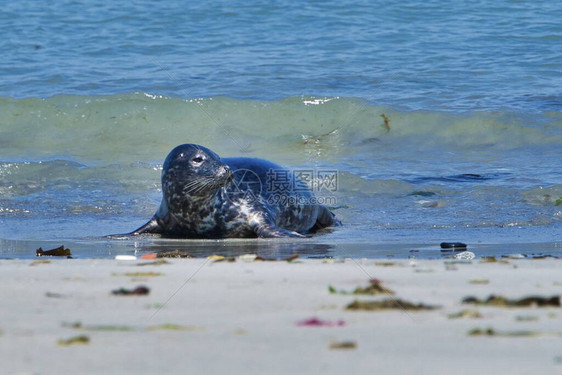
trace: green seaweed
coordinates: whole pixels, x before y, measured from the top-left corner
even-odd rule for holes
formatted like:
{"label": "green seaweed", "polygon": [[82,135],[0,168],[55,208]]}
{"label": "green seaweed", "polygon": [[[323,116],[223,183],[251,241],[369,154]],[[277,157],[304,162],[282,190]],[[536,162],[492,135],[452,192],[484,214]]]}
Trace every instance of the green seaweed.
{"label": "green seaweed", "polygon": [[94,325],[92,326],[85,326],[81,328],[88,331],[97,331],[116,332],[127,332],[132,331],[135,329],[129,326],[109,325]]}
{"label": "green seaweed", "polygon": [[152,309],[152,308],[160,310],[161,309],[165,306],[165,303],[161,302],[158,302],[154,303],[147,305],[146,306],[147,309]]}
{"label": "green seaweed", "polygon": [[65,327],[74,329],[78,330],[97,331],[105,331],[114,332],[114,331],[121,332],[132,331],[135,329],[129,326],[109,325],[90,325],[86,326],[79,322],[74,322],[70,323],[63,323],[62,326]]}
{"label": "green seaweed", "polygon": [[515,317],[515,320],[519,322],[527,322],[538,321],[539,319],[539,317],[538,316],[526,315],[520,315]]}
{"label": "green seaweed", "polygon": [[83,335],[79,335],[66,339],[59,339],[57,343],[58,343],[59,346],[66,346],[81,345],[85,345],[89,344],[90,340],[89,336]]}
{"label": "green seaweed", "polygon": [[162,330],[183,331],[192,331],[199,330],[199,328],[190,326],[184,326],[176,324],[170,323],[165,323],[159,325],[151,326],[147,329],[152,330]]}

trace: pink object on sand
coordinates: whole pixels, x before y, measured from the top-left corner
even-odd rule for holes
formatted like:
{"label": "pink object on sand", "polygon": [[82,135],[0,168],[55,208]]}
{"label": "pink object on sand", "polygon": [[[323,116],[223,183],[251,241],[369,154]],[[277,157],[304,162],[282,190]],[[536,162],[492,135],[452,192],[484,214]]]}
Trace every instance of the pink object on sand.
{"label": "pink object on sand", "polygon": [[314,317],[296,323],[297,326],[319,327],[329,327],[344,326],[345,322],[342,320],[335,321],[331,321],[321,320],[315,317]]}

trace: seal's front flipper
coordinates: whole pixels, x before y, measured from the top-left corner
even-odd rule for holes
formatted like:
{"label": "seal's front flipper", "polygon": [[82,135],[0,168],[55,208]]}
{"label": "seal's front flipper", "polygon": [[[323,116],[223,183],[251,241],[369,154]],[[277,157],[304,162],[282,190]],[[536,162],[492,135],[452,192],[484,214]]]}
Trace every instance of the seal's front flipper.
{"label": "seal's front flipper", "polygon": [[128,234],[131,235],[138,235],[144,233],[161,233],[161,228],[156,219],[154,218],[153,218],[145,224],[132,232]]}
{"label": "seal's front flipper", "polygon": [[267,225],[259,225],[254,228],[256,235],[260,238],[284,238],[288,237],[299,238],[303,238],[307,237],[294,231],[290,231],[285,229]]}
{"label": "seal's front flipper", "polygon": [[106,236],[108,238],[119,238],[139,235],[143,233],[161,233],[161,228],[155,218],[152,219],[142,226],[131,232],[122,234],[114,234]]}
{"label": "seal's front flipper", "polygon": [[328,208],[324,206],[319,206],[318,216],[316,222],[314,226],[314,230],[318,230],[324,228],[332,226],[341,226],[342,224]]}

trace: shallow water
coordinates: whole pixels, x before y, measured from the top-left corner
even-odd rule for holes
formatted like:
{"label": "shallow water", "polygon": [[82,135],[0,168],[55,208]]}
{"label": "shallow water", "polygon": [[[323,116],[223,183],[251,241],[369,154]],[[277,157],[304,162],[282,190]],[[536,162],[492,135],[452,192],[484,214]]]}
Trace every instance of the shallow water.
{"label": "shallow water", "polygon": [[[562,97],[561,6],[556,3],[484,2],[404,2],[396,3],[352,1],[344,5],[332,1],[306,3],[216,2],[191,6],[175,0],[163,3],[139,2],[118,7],[106,1],[83,4],[64,0],[53,5],[23,1],[3,7],[0,49],[6,51],[0,83],[0,218],[1,256],[24,256],[38,244],[71,244],[85,256],[110,256],[116,251],[135,251],[135,242],[101,240],[106,234],[133,230],[151,217],[161,198],[159,178],[163,159],[176,144],[202,143],[222,156],[252,156],[266,158],[296,170],[338,171],[337,190],[319,192],[346,225],[307,241],[308,249],[269,242],[198,244],[210,252],[260,249],[285,255],[292,248],[310,256],[328,246],[330,256],[408,255],[408,251],[426,247],[438,255],[440,241],[463,241],[494,254],[510,253],[504,249],[529,243],[529,253],[559,252],[562,229]],[[147,248],[180,244],[144,238],[138,243]]]}
{"label": "shallow water", "polygon": [[[559,168],[561,132],[556,113],[527,117],[497,113],[457,114],[395,111],[389,108],[372,106],[355,99],[334,99],[293,98],[272,102],[217,98],[193,101],[139,94],[109,97],[56,97],[49,99],[9,99],[0,101],[8,147],[4,148],[4,161],[0,164],[1,220],[0,238],[19,240],[47,240],[72,241],[132,230],[151,217],[161,198],[159,179],[162,160],[174,145],[181,142],[194,142],[206,145],[222,155],[248,155],[272,159],[295,170],[337,171],[337,190],[316,192],[332,206],[345,225],[318,237],[320,243],[352,244],[413,243],[435,244],[445,240],[492,242],[558,242],[561,225],[562,172]],[[387,128],[382,117],[383,112],[389,121]],[[270,119],[266,128],[260,119]]]}

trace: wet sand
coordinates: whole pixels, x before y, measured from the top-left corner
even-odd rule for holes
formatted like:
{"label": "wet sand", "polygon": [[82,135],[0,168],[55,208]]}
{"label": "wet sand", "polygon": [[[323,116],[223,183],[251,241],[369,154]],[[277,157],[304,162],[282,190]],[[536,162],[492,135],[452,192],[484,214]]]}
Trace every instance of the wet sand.
{"label": "wet sand", "polygon": [[[450,373],[554,373],[562,370],[562,314],[559,297],[562,292],[562,263],[556,259],[497,259],[494,263],[484,261],[356,259],[336,260],[250,261],[251,257],[234,261],[206,259],[166,259],[164,264],[150,264],[153,260],[41,259],[0,260],[0,299],[0,359],[2,373],[54,374],[59,373],[168,373],[321,374],[414,373],[421,374]],[[489,300],[496,305],[463,303],[463,298],[476,297],[468,301],[484,302],[492,295],[503,297]],[[122,295],[140,286],[147,286],[149,294]],[[506,302],[528,306],[505,307]],[[349,306],[376,310],[352,310]],[[551,305],[539,307],[545,300]],[[385,301],[381,310],[377,302]],[[380,294],[352,294],[356,292]]]}

